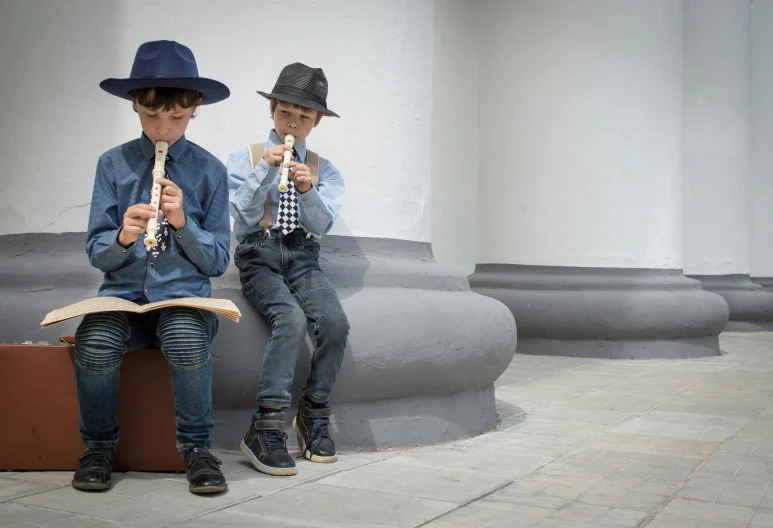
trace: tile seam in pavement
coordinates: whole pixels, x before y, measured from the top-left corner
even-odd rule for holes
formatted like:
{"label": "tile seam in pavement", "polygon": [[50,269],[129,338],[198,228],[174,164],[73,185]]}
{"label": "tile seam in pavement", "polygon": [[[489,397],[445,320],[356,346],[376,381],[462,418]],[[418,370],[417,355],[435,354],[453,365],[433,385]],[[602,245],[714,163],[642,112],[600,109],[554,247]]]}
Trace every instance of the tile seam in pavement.
{"label": "tile seam in pavement", "polygon": [[[759,411],[731,436],[727,437],[724,441],[720,443],[714,451],[693,470],[683,482],[679,484],[669,497],[638,526],[641,528],[646,528],[654,521],[658,514],[662,513],[669,504],[675,499],[677,495],[690,481],[696,474],[713,460],[724,448],[730,441],[734,439],[747,427],[763,413],[773,400],[773,396],[770,397],[767,405],[763,406]],[[747,528],[758,511],[760,504],[764,497],[764,492],[746,523]],[[699,503],[705,503],[707,502],[693,499],[683,498],[682,500]],[[709,378],[703,382],[711,380]],[[770,486],[770,481],[766,488]]]}
{"label": "tile seam in pavement", "polygon": [[413,528],[420,528],[438,520],[439,519],[473,503],[490,495],[514,483],[515,479],[512,479],[474,497],[462,503],[461,503],[450,509],[437,515],[430,519],[414,526]]}
{"label": "tile seam in pavement", "polygon": [[[248,497],[230,502],[221,506],[213,508],[208,510],[162,526],[157,528],[167,528],[191,521],[204,516],[236,506],[253,500],[262,498],[306,484],[309,484],[328,477],[363,467],[399,456],[400,452],[395,454],[378,459],[369,461],[352,467],[339,469],[316,477],[292,484],[263,493],[258,493]],[[126,519],[125,522],[131,524],[131,519]],[[275,478],[283,478],[281,477],[272,477]]]}

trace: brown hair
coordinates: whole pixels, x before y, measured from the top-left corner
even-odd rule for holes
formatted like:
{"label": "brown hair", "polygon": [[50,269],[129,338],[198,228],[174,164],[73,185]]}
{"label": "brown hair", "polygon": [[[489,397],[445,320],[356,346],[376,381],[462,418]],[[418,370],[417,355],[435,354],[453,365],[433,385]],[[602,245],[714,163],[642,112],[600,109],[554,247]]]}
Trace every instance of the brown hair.
{"label": "brown hair", "polygon": [[140,105],[156,111],[170,111],[176,107],[180,107],[186,109],[192,107],[198,107],[201,102],[202,97],[200,92],[194,90],[177,88],[147,88],[130,91],[130,94],[135,102]]}
{"label": "brown hair", "polygon": [[[315,122],[315,125],[318,125],[324,115],[322,112],[306,107],[292,103],[289,103],[283,100],[282,102],[291,106],[296,109],[300,109],[301,110],[309,113],[316,112],[317,114]],[[272,119],[276,110],[279,100],[272,98],[270,101],[270,116]]]}

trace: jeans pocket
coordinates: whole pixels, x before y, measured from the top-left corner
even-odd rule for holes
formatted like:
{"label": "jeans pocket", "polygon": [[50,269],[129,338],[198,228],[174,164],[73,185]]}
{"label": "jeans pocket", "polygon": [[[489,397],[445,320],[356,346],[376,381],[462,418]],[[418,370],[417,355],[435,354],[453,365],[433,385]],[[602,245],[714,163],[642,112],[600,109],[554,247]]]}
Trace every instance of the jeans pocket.
{"label": "jeans pocket", "polygon": [[248,258],[251,255],[257,250],[258,246],[258,242],[249,242],[251,243],[238,244],[234,252],[234,262],[237,268],[241,268],[244,259]]}
{"label": "jeans pocket", "polygon": [[301,248],[302,251],[311,257],[318,258],[319,256],[320,245],[316,240],[308,239],[303,241]]}

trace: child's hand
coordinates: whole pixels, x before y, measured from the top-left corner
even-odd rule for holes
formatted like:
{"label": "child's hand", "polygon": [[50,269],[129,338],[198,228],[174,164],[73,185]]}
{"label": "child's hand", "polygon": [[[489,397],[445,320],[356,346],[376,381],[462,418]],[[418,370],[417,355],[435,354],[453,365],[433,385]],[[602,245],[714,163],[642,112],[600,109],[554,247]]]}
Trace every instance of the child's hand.
{"label": "child's hand", "polygon": [[292,150],[292,147],[282,144],[278,145],[272,146],[267,149],[263,159],[264,159],[269,166],[280,166],[283,162],[283,158],[285,150]]}
{"label": "child's hand", "polygon": [[160,208],[166,213],[168,222],[174,229],[178,230],[184,228],[187,222],[183,208],[183,195],[181,190],[173,181],[163,178],[157,180],[163,187],[160,199]]}
{"label": "child's hand", "polygon": [[288,176],[294,183],[299,192],[304,193],[308,191],[311,187],[311,175],[309,167],[304,164],[297,162],[290,162],[286,165],[291,169]]}
{"label": "child's hand", "polygon": [[128,208],[123,217],[123,225],[118,236],[118,242],[121,246],[126,247],[136,242],[140,235],[146,231],[148,222],[153,216],[153,207],[148,204],[140,203]]}

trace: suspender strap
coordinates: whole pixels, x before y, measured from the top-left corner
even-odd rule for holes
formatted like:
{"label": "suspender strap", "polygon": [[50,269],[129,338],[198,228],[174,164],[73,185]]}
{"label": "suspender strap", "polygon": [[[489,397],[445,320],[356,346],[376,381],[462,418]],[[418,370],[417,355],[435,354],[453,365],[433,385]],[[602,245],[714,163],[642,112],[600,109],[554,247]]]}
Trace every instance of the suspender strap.
{"label": "suspender strap", "polygon": [[[249,150],[251,170],[254,170],[256,166],[264,155],[263,143],[256,143],[249,146]],[[258,223],[258,225],[262,228],[270,229],[273,225],[272,218],[272,214],[270,201],[270,197],[267,195],[264,207],[264,213]]]}
{"label": "suspender strap", "polygon": [[[311,150],[307,150],[307,155],[306,164],[310,169],[312,184],[317,189],[319,180],[319,155]],[[256,166],[264,155],[263,143],[250,144],[248,148],[250,159],[251,170],[254,170]],[[258,224],[261,228],[269,229],[273,226],[270,196],[267,195],[264,207],[264,213]]]}
{"label": "suspender strap", "polygon": [[315,188],[318,188],[319,176],[319,155],[315,152],[307,150],[306,165],[310,168],[312,184]]}

